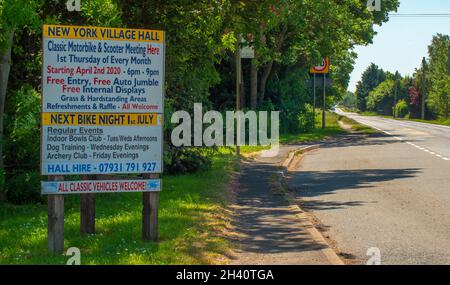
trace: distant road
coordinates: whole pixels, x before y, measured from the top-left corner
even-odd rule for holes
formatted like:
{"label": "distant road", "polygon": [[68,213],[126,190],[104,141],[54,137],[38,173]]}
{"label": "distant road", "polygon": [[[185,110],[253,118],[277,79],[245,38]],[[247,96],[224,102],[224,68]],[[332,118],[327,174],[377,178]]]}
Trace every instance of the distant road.
{"label": "distant road", "polygon": [[338,108],[337,107],[336,112],[338,114],[344,115],[357,121],[358,122],[369,126],[408,142],[420,150],[430,153],[445,160],[450,160],[450,126],[446,126],[403,120],[398,120],[374,116],[362,116],[355,113],[347,113]]}
{"label": "distant road", "polygon": [[313,214],[320,222],[328,237],[336,243],[338,249],[356,262],[364,264],[370,258],[366,255],[368,248],[375,247],[380,248],[382,264],[450,264],[450,159],[450,127],[375,117],[368,117],[345,113],[337,109],[338,113],[343,114],[359,122],[386,132],[367,136],[356,134],[352,134],[341,140],[324,144],[320,149],[306,154],[297,170],[288,175],[288,184],[300,200],[301,206]]}

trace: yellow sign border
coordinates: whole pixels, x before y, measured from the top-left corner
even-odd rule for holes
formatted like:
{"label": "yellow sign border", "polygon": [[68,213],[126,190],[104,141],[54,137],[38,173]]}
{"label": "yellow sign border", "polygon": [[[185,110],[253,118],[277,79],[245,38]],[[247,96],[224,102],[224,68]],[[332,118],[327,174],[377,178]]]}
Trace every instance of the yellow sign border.
{"label": "yellow sign border", "polygon": [[[160,30],[137,29],[117,28],[104,27],[88,26],[80,26],[58,25],[43,25],[43,38],[70,39],[97,40],[123,41],[146,42],[150,42],[163,44],[165,40],[165,32]],[[57,28],[68,29],[67,35],[49,35],[49,28]],[[108,34],[102,35],[101,30],[110,30],[115,35],[132,35],[134,38],[120,37],[110,37]],[[81,36],[76,33],[79,29],[86,29],[96,34],[96,36]],[[136,37],[140,34],[138,33],[149,33],[153,36],[156,35],[158,39],[140,39]]]}

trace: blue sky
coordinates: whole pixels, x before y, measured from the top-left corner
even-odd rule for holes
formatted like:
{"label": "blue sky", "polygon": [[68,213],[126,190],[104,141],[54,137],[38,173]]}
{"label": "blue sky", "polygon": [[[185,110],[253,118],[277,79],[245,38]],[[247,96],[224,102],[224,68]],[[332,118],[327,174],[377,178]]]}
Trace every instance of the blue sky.
{"label": "blue sky", "polygon": [[[413,18],[391,17],[389,21],[380,27],[376,27],[377,34],[373,40],[373,44],[366,46],[360,46],[355,49],[358,55],[349,86],[349,91],[354,91],[357,81],[359,81],[364,70],[373,62],[385,70],[393,72],[397,70],[403,75],[407,74],[412,75],[416,67],[420,66],[423,56],[427,56],[427,48],[431,41],[433,35],[437,33],[450,34],[450,17],[444,18]],[[400,0],[400,6],[397,13],[403,14],[420,13],[450,13],[450,0]]]}

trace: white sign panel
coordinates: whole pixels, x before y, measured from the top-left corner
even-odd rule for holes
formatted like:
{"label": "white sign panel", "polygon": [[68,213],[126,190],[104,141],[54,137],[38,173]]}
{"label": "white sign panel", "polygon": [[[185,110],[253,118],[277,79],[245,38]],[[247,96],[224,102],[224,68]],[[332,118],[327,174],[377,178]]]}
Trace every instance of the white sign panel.
{"label": "white sign panel", "polygon": [[75,181],[61,181],[41,182],[42,195],[71,194],[101,193],[139,192],[155,192],[161,190],[161,179],[152,179],[150,180],[97,180]]}
{"label": "white sign panel", "polygon": [[252,59],[255,57],[255,52],[253,47],[252,47],[246,46],[248,47],[243,47],[240,52],[241,54],[241,58]]}
{"label": "white sign panel", "polygon": [[162,125],[164,78],[164,32],[150,30],[44,25],[43,30],[43,84],[41,153],[42,157],[41,174],[46,175],[145,173],[162,173]]}

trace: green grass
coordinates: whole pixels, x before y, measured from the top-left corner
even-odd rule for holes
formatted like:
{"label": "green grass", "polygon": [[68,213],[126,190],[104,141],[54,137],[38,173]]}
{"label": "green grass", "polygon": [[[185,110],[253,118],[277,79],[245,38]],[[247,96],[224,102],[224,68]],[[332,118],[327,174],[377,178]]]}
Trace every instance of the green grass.
{"label": "green grass", "polygon": [[271,148],[270,144],[269,146],[265,146],[259,145],[257,146],[241,146],[241,153],[244,154],[249,154],[261,151],[270,149]]}
{"label": "green grass", "polygon": [[357,112],[361,115],[366,116],[382,116],[378,114],[379,113],[369,111],[365,111],[363,112]]}
{"label": "green grass", "polygon": [[342,106],[339,106],[339,108],[345,112],[351,113],[355,113],[359,111],[355,108],[354,107],[350,108]]}
{"label": "green grass", "polygon": [[[81,264],[207,264],[218,262],[229,249],[230,245],[223,233],[230,224],[226,212],[226,186],[231,174],[238,166],[236,158],[230,153],[223,153],[213,158],[213,164],[210,170],[194,174],[164,177],[163,184],[164,188],[160,195],[159,218],[159,243],[141,241],[141,227],[142,193],[97,194],[96,217],[96,234],[88,237],[80,237],[79,230],[80,215],[79,210],[79,195],[67,195],[65,201],[65,248],[74,247],[81,248]],[[32,205],[16,206],[8,204],[0,204],[0,264],[65,264],[68,258],[60,255],[49,255],[47,251],[47,205]]]}
{"label": "green grass", "polygon": [[368,134],[378,133],[378,131],[370,127],[359,123],[354,120],[344,116],[339,116],[338,119],[339,121],[343,122],[343,123],[351,126],[351,130],[359,133]]}
{"label": "green grass", "polygon": [[280,142],[283,144],[293,143],[297,143],[322,140],[328,137],[340,134],[344,134],[345,132],[339,125],[338,121],[338,117],[335,113],[327,112],[326,119],[326,128],[322,130],[322,121],[320,113],[316,117],[316,128],[310,132],[297,134],[284,134],[280,135]]}

